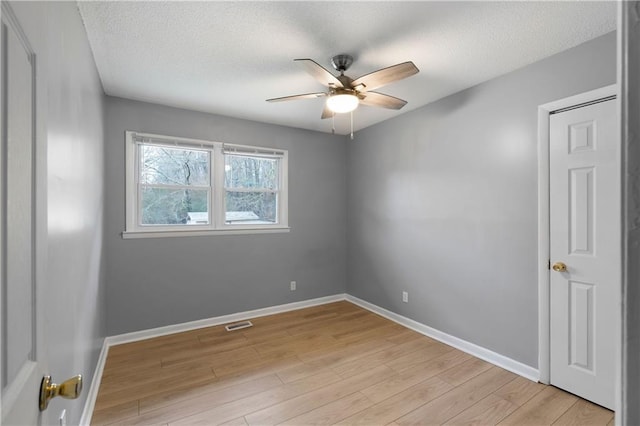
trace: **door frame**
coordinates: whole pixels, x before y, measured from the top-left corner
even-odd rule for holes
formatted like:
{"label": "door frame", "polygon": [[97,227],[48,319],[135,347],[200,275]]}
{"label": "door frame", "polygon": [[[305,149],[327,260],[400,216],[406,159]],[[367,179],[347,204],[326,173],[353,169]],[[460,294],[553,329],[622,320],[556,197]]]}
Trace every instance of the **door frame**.
{"label": "door frame", "polygon": [[[550,267],[550,180],[549,176],[550,170],[550,116],[553,111],[580,105],[613,96],[619,96],[619,88],[617,83],[597,89],[544,104],[538,107],[538,260],[538,329],[539,333],[538,346],[538,359],[539,381],[545,384],[550,384]],[[620,321],[619,318],[616,322],[616,336],[620,328]],[[615,351],[619,353],[619,340]],[[613,358],[618,359],[618,354]],[[616,366],[617,371],[620,366]]]}
{"label": "door frame", "polygon": [[620,115],[621,119],[622,167],[622,288],[621,293],[622,325],[620,337],[621,355],[619,373],[619,404],[616,411],[616,423],[619,425],[640,423],[640,408],[637,403],[640,392],[640,379],[637,373],[640,366],[640,359],[637,355],[640,348],[640,331],[637,320],[640,313],[640,289],[637,284],[640,280],[640,268],[636,262],[630,260],[637,259],[640,252],[637,244],[640,234],[637,224],[637,219],[640,214],[640,208],[635,196],[640,179],[635,171],[640,163],[637,153],[637,148],[640,137],[640,123],[636,118],[640,108],[640,81],[637,77],[640,67],[640,24],[637,18],[640,1],[625,1],[618,4],[618,29],[617,34],[618,56],[618,80],[621,84]]}

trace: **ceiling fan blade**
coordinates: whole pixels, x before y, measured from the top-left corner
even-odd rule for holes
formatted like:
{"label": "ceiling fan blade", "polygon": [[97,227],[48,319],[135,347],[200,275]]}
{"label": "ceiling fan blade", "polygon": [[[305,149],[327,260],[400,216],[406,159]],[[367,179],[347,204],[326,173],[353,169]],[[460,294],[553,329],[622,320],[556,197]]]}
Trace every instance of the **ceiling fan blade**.
{"label": "ceiling fan blade", "polygon": [[303,94],[281,97],[268,99],[265,101],[270,102],[276,102],[293,100],[318,98],[326,96],[327,94],[323,92],[319,92],[315,93]]}
{"label": "ceiling fan blade", "polygon": [[376,92],[366,92],[361,94],[364,98],[360,98],[360,104],[369,106],[380,107],[398,110],[408,103],[407,101],[388,95]]}
{"label": "ceiling fan blade", "polygon": [[339,88],[344,88],[343,84],[330,72],[316,62],[310,59],[294,59],[294,61],[298,63],[312,76],[319,82],[325,86]]}
{"label": "ceiling fan blade", "polygon": [[327,107],[326,102],[321,116],[321,119],[325,119],[333,117],[335,113]]}
{"label": "ceiling fan blade", "polygon": [[[362,92],[372,90],[393,82],[406,78],[419,72],[419,70],[413,62],[409,61],[375,71],[371,73],[362,76],[356,79],[352,83],[352,87]],[[364,86],[361,88],[357,87],[359,86]]]}

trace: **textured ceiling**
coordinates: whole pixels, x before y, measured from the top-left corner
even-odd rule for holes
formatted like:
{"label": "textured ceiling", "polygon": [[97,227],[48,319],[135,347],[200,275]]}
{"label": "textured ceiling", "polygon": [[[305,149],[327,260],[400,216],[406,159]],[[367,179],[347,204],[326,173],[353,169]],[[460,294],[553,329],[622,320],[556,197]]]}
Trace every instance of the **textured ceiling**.
{"label": "textured ceiling", "polygon": [[[312,58],[330,70],[330,58],[339,52],[354,55],[355,62],[347,74],[353,78],[396,63],[412,60],[421,71],[416,75],[377,90],[409,101],[400,112],[362,106],[354,113],[355,129],[360,129],[419,107],[453,93],[521,67],[614,30],[616,21],[616,2],[411,2],[389,1],[367,2],[250,2],[246,1],[202,2],[164,1],[143,2],[87,1],[79,5],[104,89],[110,95],[259,121],[328,132],[331,128],[331,120],[320,120],[324,99],[315,99],[276,103],[264,102],[268,98],[319,91],[324,88],[292,60],[296,58]],[[348,133],[348,113],[335,118],[337,133]]]}

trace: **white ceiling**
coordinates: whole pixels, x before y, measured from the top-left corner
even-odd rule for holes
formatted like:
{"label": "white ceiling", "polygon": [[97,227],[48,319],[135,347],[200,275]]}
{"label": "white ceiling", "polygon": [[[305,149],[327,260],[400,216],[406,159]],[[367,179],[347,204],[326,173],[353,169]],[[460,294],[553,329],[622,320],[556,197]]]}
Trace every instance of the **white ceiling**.
{"label": "white ceiling", "polygon": [[[80,1],[79,6],[105,92],[110,95],[259,121],[327,132],[331,130],[331,120],[320,120],[324,99],[315,99],[276,103],[264,102],[268,98],[320,91],[324,88],[294,62],[294,58],[312,58],[331,71],[330,59],[335,53],[353,54],[355,61],[347,75],[354,77],[410,59],[420,68],[420,73],[377,90],[407,100],[408,104],[399,112],[362,106],[354,114],[355,130],[366,127],[539,60],[614,30],[616,23],[616,2],[555,2],[415,2],[386,1],[368,2],[281,2],[215,1],[203,2],[157,1],[150,2]],[[336,118],[337,133],[348,133],[348,113]]]}

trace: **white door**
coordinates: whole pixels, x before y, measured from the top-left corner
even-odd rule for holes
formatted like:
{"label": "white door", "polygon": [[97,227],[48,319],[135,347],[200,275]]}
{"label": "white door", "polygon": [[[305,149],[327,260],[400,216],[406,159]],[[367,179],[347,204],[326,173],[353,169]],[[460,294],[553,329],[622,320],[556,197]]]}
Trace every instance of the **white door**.
{"label": "white door", "polygon": [[550,285],[550,348],[551,352],[550,379],[552,384],[610,409],[614,408],[616,352],[616,320],[619,314],[620,262],[620,194],[619,138],[615,99],[550,115],[550,263],[552,267]]}
{"label": "white door", "polygon": [[2,243],[0,247],[1,305],[1,370],[2,425],[24,424],[34,425],[39,423],[38,397],[42,372],[38,362],[39,356],[36,342],[37,316],[35,305],[36,285],[35,281],[34,176],[34,56],[13,14],[7,4],[3,1],[0,39],[2,71],[1,85],[0,144],[0,187],[3,195],[0,213],[0,233]]}

